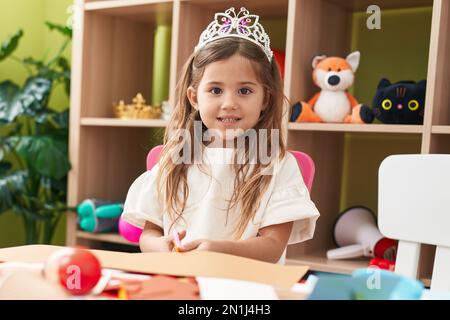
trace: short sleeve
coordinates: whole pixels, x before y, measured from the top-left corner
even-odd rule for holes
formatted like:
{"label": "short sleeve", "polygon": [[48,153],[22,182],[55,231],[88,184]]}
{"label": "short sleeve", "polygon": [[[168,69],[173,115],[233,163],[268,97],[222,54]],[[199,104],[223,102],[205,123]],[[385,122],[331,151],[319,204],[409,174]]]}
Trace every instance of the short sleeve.
{"label": "short sleeve", "polygon": [[287,153],[285,158],[281,161],[280,168],[274,178],[275,180],[273,189],[262,217],[260,228],[271,225],[289,222],[293,222],[293,227],[287,244],[292,244],[304,241],[312,238],[314,233],[316,222],[320,215],[318,210],[310,198],[309,192],[304,182],[295,157],[291,154]]}
{"label": "short sleeve", "polygon": [[138,177],[132,184],[129,189],[124,205],[124,209],[122,214],[122,218],[129,223],[135,226],[142,228],[144,227],[146,221],[152,222],[162,228],[163,228],[163,211],[161,208],[161,203],[158,198],[156,182],[156,176],[159,165],[155,165],[151,170],[147,171]]}

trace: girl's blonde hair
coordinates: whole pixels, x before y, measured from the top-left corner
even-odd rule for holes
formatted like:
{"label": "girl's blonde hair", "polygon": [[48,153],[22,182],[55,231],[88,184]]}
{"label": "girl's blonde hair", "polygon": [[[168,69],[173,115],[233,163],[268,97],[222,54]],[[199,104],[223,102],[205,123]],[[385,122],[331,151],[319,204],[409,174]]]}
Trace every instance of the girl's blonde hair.
{"label": "girl's blonde hair", "polygon": [[[183,68],[181,77],[176,87],[176,101],[175,108],[165,132],[164,141],[164,147],[159,162],[160,168],[158,172],[157,181],[159,199],[163,199],[164,208],[173,222],[171,227],[181,218],[189,195],[189,190],[187,182],[187,170],[194,162],[194,144],[197,144],[196,149],[205,147],[202,142],[194,133],[194,121],[201,121],[199,113],[190,103],[187,97],[187,90],[191,85],[196,91],[206,67],[211,63],[228,59],[237,53],[251,62],[257,76],[264,89],[264,99],[265,107],[254,129],[267,129],[267,152],[270,156],[272,161],[268,164],[263,164],[258,161],[251,171],[249,163],[249,144],[245,142],[244,163],[236,161],[238,152],[234,152],[234,159],[233,166],[236,174],[234,184],[234,192],[228,203],[227,215],[234,206],[239,205],[242,215],[235,229],[234,236],[239,239],[250,221],[254,217],[264,193],[268,188],[272,175],[262,174],[274,161],[283,159],[286,151],[282,134],[283,103],[284,99],[282,84],[278,68],[274,60],[270,63],[265,54],[259,47],[244,39],[230,37],[217,40],[207,45],[199,51],[191,55]],[[190,150],[190,164],[183,163],[179,164],[173,162],[174,153],[181,156],[182,150]],[[186,129],[189,133],[191,138],[180,141],[179,136],[175,134],[178,129]],[[278,149],[272,146],[272,129],[278,129]],[[259,138],[256,148],[260,148]],[[274,154],[273,150],[277,149],[278,153]],[[203,124],[203,131],[207,129]]]}

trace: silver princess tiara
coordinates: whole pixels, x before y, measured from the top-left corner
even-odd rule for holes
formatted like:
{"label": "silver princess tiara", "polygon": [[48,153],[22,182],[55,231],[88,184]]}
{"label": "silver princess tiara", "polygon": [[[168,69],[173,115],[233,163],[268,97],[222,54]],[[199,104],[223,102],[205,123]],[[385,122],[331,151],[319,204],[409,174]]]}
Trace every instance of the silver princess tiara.
{"label": "silver princess tiara", "polygon": [[197,45],[194,50],[197,51],[209,43],[220,38],[231,37],[236,37],[248,40],[259,46],[263,50],[270,62],[273,56],[273,52],[270,48],[270,39],[263,27],[259,22],[259,16],[255,15],[250,15],[248,10],[243,7],[241,7],[237,15],[233,6],[224,13],[216,13],[214,19],[201,34]]}

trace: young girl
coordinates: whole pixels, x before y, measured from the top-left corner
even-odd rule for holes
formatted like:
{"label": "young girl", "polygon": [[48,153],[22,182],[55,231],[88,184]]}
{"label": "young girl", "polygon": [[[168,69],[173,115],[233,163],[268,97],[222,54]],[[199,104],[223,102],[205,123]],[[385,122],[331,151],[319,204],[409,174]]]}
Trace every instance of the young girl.
{"label": "young girl", "polygon": [[[217,14],[215,19],[201,35],[199,43],[185,65],[181,78],[177,86],[177,99],[174,111],[165,133],[164,146],[159,161],[154,167],[137,178],[129,189],[122,217],[128,222],[144,229],[140,239],[140,247],[143,252],[174,250],[174,229],[182,241],[182,246],[176,251],[206,250],[236,255],[271,262],[284,263],[286,245],[311,239],[319,213],[311,200],[295,158],[286,149],[281,132],[283,101],[282,85],[279,72],[270,47],[270,40],[255,15],[251,15],[243,8],[237,13],[231,8],[224,13]],[[270,155],[262,161],[261,153]]]}

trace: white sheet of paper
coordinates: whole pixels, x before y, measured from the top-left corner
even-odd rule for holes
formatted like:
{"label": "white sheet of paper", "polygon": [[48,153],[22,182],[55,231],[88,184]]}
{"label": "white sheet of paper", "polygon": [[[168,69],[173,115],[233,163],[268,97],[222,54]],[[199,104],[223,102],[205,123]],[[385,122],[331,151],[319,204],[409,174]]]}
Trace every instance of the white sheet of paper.
{"label": "white sheet of paper", "polygon": [[269,285],[248,281],[221,278],[207,277],[196,277],[199,287],[201,299],[208,300],[278,300],[278,297],[273,287]]}

